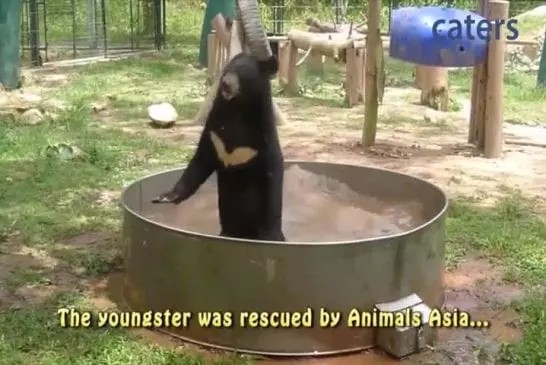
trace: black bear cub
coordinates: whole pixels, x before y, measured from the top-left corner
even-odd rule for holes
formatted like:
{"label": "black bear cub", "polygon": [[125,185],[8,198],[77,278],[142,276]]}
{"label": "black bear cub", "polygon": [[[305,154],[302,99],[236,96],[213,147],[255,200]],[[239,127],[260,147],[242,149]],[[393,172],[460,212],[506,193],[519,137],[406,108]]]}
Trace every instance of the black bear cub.
{"label": "black bear cub", "polygon": [[267,61],[261,61],[251,55],[239,54],[228,63],[222,75],[218,91],[205,124],[195,153],[181,177],[171,191],[165,193],[153,199],[153,203],[171,203],[178,204],[192,196],[214,171],[217,175],[218,199],[221,231],[220,235],[229,237],[258,240],[285,241],[285,237],[282,231],[282,212],[284,161],[277,133],[272,100],[270,78],[277,72],[278,64],[274,56]]}

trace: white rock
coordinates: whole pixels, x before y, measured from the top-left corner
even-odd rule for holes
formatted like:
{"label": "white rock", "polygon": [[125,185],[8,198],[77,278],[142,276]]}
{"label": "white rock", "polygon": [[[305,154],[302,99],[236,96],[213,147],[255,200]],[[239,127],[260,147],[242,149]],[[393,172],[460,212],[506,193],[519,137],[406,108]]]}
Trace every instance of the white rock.
{"label": "white rock", "polygon": [[157,104],[153,104],[148,107],[148,114],[150,119],[154,122],[161,125],[167,124],[174,123],[178,117],[178,115],[174,107],[168,103],[164,102]]}
{"label": "white rock", "polygon": [[21,114],[21,120],[26,123],[32,125],[40,123],[44,117],[40,110],[33,108],[26,110],[25,112]]}

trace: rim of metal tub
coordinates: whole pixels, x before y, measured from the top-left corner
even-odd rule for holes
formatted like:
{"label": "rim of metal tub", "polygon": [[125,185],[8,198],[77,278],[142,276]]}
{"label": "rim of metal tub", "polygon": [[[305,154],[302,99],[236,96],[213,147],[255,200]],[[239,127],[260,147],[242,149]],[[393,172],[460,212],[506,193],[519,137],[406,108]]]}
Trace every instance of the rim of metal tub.
{"label": "rim of metal tub", "polygon": [[449,200],[444,191],[434,184],[426,180],[416,177],[412,175],[380,167],[353,164],[332,162],[296,160],[286,160],[284,164],[294,165],[303,164],[332,165],[352,167],[360,167],[369,168],[420,181],[440,193],[445,203],[438,213],[431,219],[420,225],[408,230],[394,234],[390,234],[367,238],[337,241],[329,241],[307,242],[289,241],[283,242],[259,240],[240,239],[236,239],[228,237],[223,237],[177,228],[148,218],[130,208],[126,203],[125,197],[128,191],[136,185],[144,181],[158,176],[176,171],[185,169],[187,165],[180,167],[149,174],[126,185],[120,197],[123,209],[129,212],[133,215],[144,221],[169,230],[196,237],[205,237],[209,239],[233,242],[240,242],[251,243],[259,245],[303,245],[308,246],[321,245],[334,245],[363,244],[379,244],[382,240],[406,236],[421,230],[426,227],[435,223],[438,219],[444,215],[449,206]]}

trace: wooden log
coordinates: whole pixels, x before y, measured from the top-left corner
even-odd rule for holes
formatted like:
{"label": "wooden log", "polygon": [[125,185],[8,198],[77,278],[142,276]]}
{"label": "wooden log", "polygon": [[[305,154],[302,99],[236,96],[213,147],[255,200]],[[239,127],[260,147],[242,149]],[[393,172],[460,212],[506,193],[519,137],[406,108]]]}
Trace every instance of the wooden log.
{"label": "wooden log", "polygon": [[[479,149],[483,149],[483,140],[480,138],[479,133],[480,125],[483,125],[484,119],[484,109],[485,105],[483,101],[483,92],[485,88],[485,63],[475,66],[473,69],[471,100],[471,107],[469,119],[468,143],[475,144]],[[478,13],[484,15],[487,0],[478,0]]]}
{"label": "wooden log", "polygon": [[314,33],[297,30],[292,30],[288,32],[287,36],[297,48],[307,50],[312,47],[316,51],[325,56],[334,58],[335,61],[339,60],[341,51],[350,47],[353,47],[353,43],[355,39],[364,39],[363,36],[347,39],[347,37],[342,34],[336,33],[324,34],[326,33]]}
{"label": "wooden log", "polygon": [[356,69],[357,67],[357,72],[356,76],[358,84],[358,101],[364,101],[365,87],[365,48],[361,47],[357,48],[355,46],[356,51],[357,61]]}
{"label": "wooden log", "polygon": [[221,77],[220,76],[225,66],[229,60],[228,56],[229,56],[228,52],[228,48],[221,46],[219,46],[220,51],[218,53],[218,62],[217,73],[217,77]]}
{"label": "wooden log", "polygon": [[340,33],[349,34],[349,32],[356,32],[362,34],[366,33],[367,29],[365,23],[357,25],[345,24],[340,24],[326,23],[319,20],[311,17],[306,19],[306,25],[316,30],[321,33]]}
{"label": "wooden log", "polygon": [[230,33],[229,44],[229,50],[228,63],[232,59],[238,54],[243,52],[242,32],[241,32],[242,26],[239,21],[233,21],[232,28]]}
{"label": "wooden log", "polygon": [[207,64],[208,62],[207,69],[207,82],[209,85],[213,84],[216,78],[216,73],[217,73],[216,69],[217,51],[219,51],[217,37],[215,32],[211,32],[207,37]]}
{"label": "wooden log", "polygon": [[[318,33],[307,31],[292,29],[287,34],[287,38],[290,40],[294,40],[291,38],[295,38],[302,41],[300,43],[306,44],[308,45],[300,48],[303,49],[307,49],[309,43],[317,42],[320,43],[325,40],[335,42],[333,43],[344,41],[348,42],[351,40],[365,40],[367,36],[360,34],[354,34],[350,36],[346,34],[340,33]],[[348,43],[348,47],[350,47],[350,43]]]}
{"label": "wooden log", "polygon": [[309,32],[316,33],[322,33],[321,30],[312,26],[309,26],[307,31]]}
{"label": "wooden log", "polygon": [[289,41],[288,51],[289,55],[288,60],[289,58],[288,65],[288,80],[287,85],[285,91],[289,94],[298,94],[299,90],[297,71],[298,53],[298,49],[293,41]]}
{"label": "wooden log", "polygon": [[[212,106],[213,101],[216,96],[218,89],[220,81],[220,77],[217,77],[213,85],[210,89],[207,95],[196,116],[196,120],[198,124],[203,124],[205,123],[209,113]],[[240,33],[238,31],[240,25],[238,21],[233,21],[229,39],[229,51],[227,61],[228,62],[236,55],[235,51],[238,50],[240,54],[242,48],[241,43],[243,42],[239,38]],[[216,26],[220,26],[218,22],[217,22]],[[235,43],[239,42],[239,44]]]}
{"label": "wooden log", "polygon": [[377,68],[378,62],[378,51],[380,48],[377,43],[382,41],[380,35],[381,11],[381,0],[369,0],[367,17],[368,21],[368,35],[366,47],[366,73],[365,96],[365,117],[362,138],[362,145],[365,147],[371,147],[375,142],[377,126],[378,112],[378,72]]}
{"label": "wooden log", "polygon": [[495,20],[508,18],[509,5],[508,1],[502,0],[489,0],[487,8],[488,11],[487,18],[493,21],[493,30],[490,34],[499,34],[499,40],[494,37],[490,37],[488,50],[487,71],[487,93],[485,113],[486,117],[484,143],[484,156],[487,158],[497,158],[501,156],[503,147],[503,96],[504,56],[506,47],[504,27],[499,25]]}
{"label": "wooden log", "polygon": [[322,33],[334,33],[339,31],[335,25],[336,24],[330,24],[324,23],[315,18],[310,17],[306,19],[306,24],[317,29]]}
{"label": "wooden log", "polygon": [[211,21],[211,26],[219,40],[225,47],[229,47],[230,37],[230,29],[233,23],[228,27],[226,20],[222,14],[217,14]]}
{"label": "wooden log", "polygon": [[428,106],[440,111],[448,111],[449,102],[448,81],[448,68],[442,67],[435,67],[418,65],[416,69],[420,69],[420,74],[421,96],[420,101],[422,105]]}
{"label": "wooden log", "polygon": [[233,22],[225,19],[221,14],[217,14],[211,21],[212,30],[211,34],[214,33],[214,44],[210,45],[208,58],[209,62],[208,69],[209,84],[214,84],[215,80],[220,74],[228,60],[226,52],[229,47],[231,37],[230,32]]}
{"label": "wooden log", "polygon": [[420,91],[422,89],[424,74],[424,69],[422,66],[416,65],[414,69],[414,73],[415,85]]}
{"label": "wooden log", "polygon": [[358,103],[359,95],[359,81],[358,68],[357,49],[353,48],[349,48],[346,50],[347,58],[346,66],[345,85],[345,99],[348,107],[352,107]]}
{"label": "wooden log", "polygon": [[313,49],[312,49],[307,60],[307,65],[309,69],[310,70],[314,72],[322,72],[324,67],[324,56],[320,54],[321,53],[317,51]]}
{"label": "wooden log", "polygon": [[486,104],[487,78],[487,62],[479,67],[478,74],[478,83],[475,112],[475,121],[476,123],[474,132],[475,134],[474,140],[478,150],[483,151],[485,140],[485,128],[486,118],[485,114]]}
{"label": "wooden log", "polygon": [[361,49],[365,49],[366,47],[366,43],[365,39],[361,39],[363,40],[354,40],[353,44],[354,48]]}
{"label": "wooden log", "polygon": [[289,78],[289,72],[290,52],[291,42],[287,41],[282,41],[284,42],[279,42],[278,51],[278,60],[279,64],[278,77],[279,86],[283,89],[287,87]]}

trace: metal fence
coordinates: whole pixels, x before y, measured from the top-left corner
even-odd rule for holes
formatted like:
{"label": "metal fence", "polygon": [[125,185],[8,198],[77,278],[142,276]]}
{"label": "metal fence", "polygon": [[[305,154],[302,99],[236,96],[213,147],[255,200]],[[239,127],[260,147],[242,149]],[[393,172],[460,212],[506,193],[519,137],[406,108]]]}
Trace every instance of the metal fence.
{"label": "metal fence", "polygon": [[165,42],[166,30],[166,0],[143,1],[139,0],[110,1],[106,0],[23,0],[23,7],[21,29],[21,44],[22,58],[29,62],[31,66],[38,66],[45,62],[60,60],[70,58],[80,58],[111,55],[145,49],[161,48]]}
{"label": "metal fence", "polygon": [[[277,35],[284,34],[289,28],[301,28],[306,25],[301,21],[310,16],[316,17],[320,20],[330,24],[359,23],[364,19],[367,9],[367,3],[360,0],[331,0],[330,4],[326,6],[320,2],[316,2],[312,5],[303,5],[287,4],[285,0],[271,0],[266,4],[262,4],[262,12],[268,32]],[[388,33],[393,9],[405,6],[415,6],[416,0],[383,0],[382,28]],[[419,0],[419,5],[429,5],[454,6],[454,0]],[[474,1],[466,1],[469,3],[474,3]]]}
{"label": "metal fence", "polygon": [[[22,57],[34,67],[46,62],[69,58],[78,58],[115,55],[116,54],[148,49],[161,49],[167,41],[176,42],[182,39],[182,43],[194,42],[199,43],[195,39],[186,37],[188,32],[184,27],[185,20],[180,18],[180,14],[191,12],[194,16],[194,22],[201,23],[204,10],[200,3],[207,0],[23,0],[22,27]],[[270,34],[277,35],[283,34],[291,28],[306,29],[305,19],[312,16],[329,23],[360,23],[364,18],[367,11],[367,1],[356,0],[259,0],[265,27]],[[382,30],[388,34],[393,9],[406,6],[429,5],[452,6],[473,10],[477,5],[477,0],[382,0]],[[511,16],[545,3],[545,1],[531,1],[512,1],[510,5]],[[170,24],[169,40],[167,38],[167,14]],[[199,33],[200,25],[194,25],[193,33]]]}
{"label": "metal fence", "polygon": [[[365,17],[367,10],[367,1],[357,0],[331,0],[329,6],[323,6],[328,3],[317,1],[308,1],[309,5],[301,5],[297,4],[306,1],[274,0],[262,0],[267,3],[262,4],[262,13],[269,32],[275,34],[283,34],[290,28],[301,28],[306,26],[302,21],[308,16],[315,16],[324,22],[336,24],[347,23],[360,23]],[[434,6],[457,7],[473,11],[477,10],[478,0],[382,0],[382,31],[389,33],[393,10],[401,7],[434,5]],[[523,12],[546,4],[545,0],[528,0],[524,1],[510,1],[510,16],[512,17]]]}

